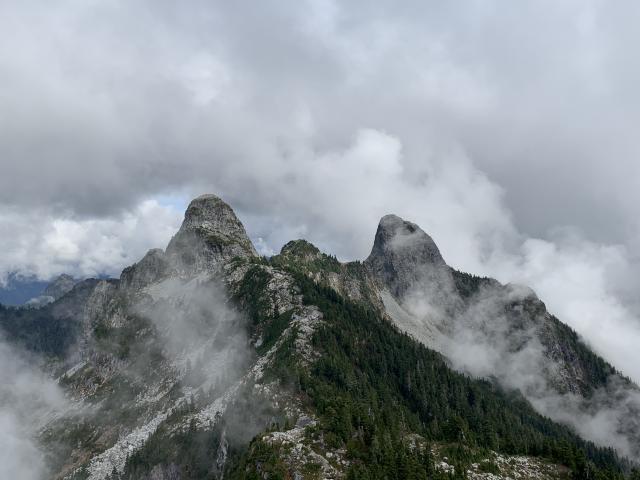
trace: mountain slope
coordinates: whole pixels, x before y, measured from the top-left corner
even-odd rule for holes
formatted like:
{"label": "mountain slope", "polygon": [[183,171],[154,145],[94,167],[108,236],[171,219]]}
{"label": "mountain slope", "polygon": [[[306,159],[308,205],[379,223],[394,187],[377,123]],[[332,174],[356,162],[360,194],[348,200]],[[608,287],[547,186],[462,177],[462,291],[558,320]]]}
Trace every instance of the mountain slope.
{"label": "mountain slope", "polygon": [[[372,253],[365,262],[378,285],[386,312],[399,327],[430,347],[442,352],[456,368],[475,376],[496,378],[503,387],[517,389],[529,399],[539,411],[557,420],[570,423],[587,437],[604,445],[611,445],[632,458],[640,458],[640,389],[587,347],[572,330],[548,312],[543,302],[527,287],[501,284],[493,279],[475,277],[449,268],[444,262],[431,238],[414,224],[395,217],[381,219]],[[603,428],[602,419],[606,416],[609,428]]]}
{"label": "mountain slope", "polygon": [[[610,449],[600,448],[578,437],[573,431],[542,416],[519,394],[494,382],[473,379],[450,368],[446,347],[469,316],[484,285],[504,290],[497,282],[457,273],[446,266],[432,240],[425,241],[418,227],[393,216],[382,219],[372,254],[366,262],[341,263],[304,241],[290,242],[272,259],[259,258],[232,208],[213,195],[196,198],[186,211],[184,223],[165,251],[152,249],[140,262],[124,270],[119,280],[82,282],[57,301],[34,311],[0,310],[0,325],[14,341],[41,355],[73,404],[50,421],[39,437],[50,459],[50,478],[99,479],[278,478],[425,478],[489,474],[516,474],[542,478],[564,478],[570,472],[617,478],[629,466]],[[608,378],[610,367],[597,359],[561,324],[551,317],[548,345],[558,345],[557,358],[576,357],[577,365],[559,385],[587,395]],[[519,312],[516,333],[541,306],[527,296],[520,298],[507,288],[497,302]],[[428,319],[411,310],[423,289],[439,300]],[[53,325],[67,328],[55,349],[43,342]],[[27,324],[15,320],[19,315],[33,316]]]}

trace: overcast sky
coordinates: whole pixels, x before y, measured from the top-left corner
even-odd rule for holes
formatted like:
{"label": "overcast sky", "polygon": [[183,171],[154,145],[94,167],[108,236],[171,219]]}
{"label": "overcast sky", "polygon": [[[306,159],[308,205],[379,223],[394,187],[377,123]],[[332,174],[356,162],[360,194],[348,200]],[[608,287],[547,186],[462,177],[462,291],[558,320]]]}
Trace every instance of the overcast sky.
{"label": "overcast sky", "polygon": [[205,192],[218,193],[235,208],[262,253],[276,253],[288,239],[304,237],[343,259],[362,259],[368,254],[379,217],[392,212],[418,223],[433,236],[451,266],[532,286],[553,311],[627,373],[640,380],[640,327],[638,301],[640,245],[640,135],[639,3],[579,0],[516,2],[468,1],[349,2],[319,1],[271,2],[217,1],[0,1],[0,279],[12,271],[45,279],[59,273],[116,275],[151,247],[164,246],[179,224],[189,198]]}

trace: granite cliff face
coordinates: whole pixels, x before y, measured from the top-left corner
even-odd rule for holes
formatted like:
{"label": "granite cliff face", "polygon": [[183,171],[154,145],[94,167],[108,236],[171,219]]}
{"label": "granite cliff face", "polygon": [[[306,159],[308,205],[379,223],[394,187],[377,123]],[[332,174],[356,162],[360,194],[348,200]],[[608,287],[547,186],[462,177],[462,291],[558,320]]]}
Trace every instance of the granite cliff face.
{"label": "granite cliff face", "polygon": [[[52,303],[36,310],[0,309],[0,323],[10,340],[40,355],[74,407],[56,414],[40,434],[50,465],[49,478],[80,480],[223,478],[343,478],[382,464],[383,455],[400,455],[391,463],[413,461],[436,479],[462,467],[470,478],[484,478],[483,462],[495,466],[493,479],[525,474],[540,478],[561,478],[567,468],[547,462],[560,438],[597,468],[617,460],[499,391],[450,371],[438,355],[416,343],[441,352],[455,368],[521,391],[542,413],[549,414],[541,400],[552,394],[561,401],[569,394],[586,410],[602,408],[597,393],[616,384],[617,402],[609,405],[611,411],[633,413],[629,400],[636,388],[580,342],[574,333],[551,315],[531,290],[461,273],[447,266],[433,240],[416,225],[391,214],[381,219],[371,253],[364,262],[342,263],[302,239],[286,243],[280,254],[268,259],[258,256],[243,226],[229,205],[212,194],[191,201],[181,227],[165,250],[152,249],[139,262],[123,270],[119,280],[84,280]],[[501,411],[502,424],[489,428],[495,412],[481,410],[488,404]],[[635,451],[635,424],[625,433],[630,453]],[[452,458],[475,458],[476,463],[454,464]],[[453,454],[447,442],[461,442],[459,453]],[[568,462],[559,450],[551,461]],[[382,422],[397,415],[397,425]],[[483,353],[483,357],[469,358],[468,353]],[[453,403],[467,410],[451,410]],[[523,454],[546,457],[543,461]]]}
{"label": "granite cliff face", "polygon": [[[307,242],[297,241],[285,245],[279,257],[303,265],[314,280],[329,286],[347,298],[373,306],[400,329],[430,348],[442,353],[455,368],[476,377],[492,378],[504,388],[518,390],[546,415],[570,424],[581,433],[602,444],[615,446],[622,454],[634,457],[640,455],[640,426],[637,419],[640,413],[640,392],[637,387],[589,349],[572,330],[547,311],[546,306],[529,287],[512,284],[502,285],[498,281],[457,271],[447,265],[433,239],[415,224],[388,214],[380,220],[371,253],[364,262],[339,263]],[[604,414],[610,419],[609,431],[598,435],[598,420]]]}
{"label": "granite cliff face", "polygon": [[[623,454],[633,458],[640,457],[640,390],[581,342],[576,333],[548,312],[545,305],[530,288],[513,284],[503,285],[493,279],[477,277],[457,271],[447,266],[433,240],[416,225],[393,215],[382,217],[378,227],[372,251],[364,263],[374,280],[386,314],[395,325],[421,342],[445,355],[456,368],[477,377],[494,378],[504,387],[518,390],[546,415],[557,420],[568,422],[581,433],[598,442],[614,446]],[[597,419],[605,414],[610,421],[605,434]]]}
{"label": "granite cliff face", "polygon": [[120,285],[123,290],[137,291],[165,277],[171,273],[171,268],[169,263],[163,250],[157,248],[148,251],[146,255],[137,263],[124,269],[120,277]]}

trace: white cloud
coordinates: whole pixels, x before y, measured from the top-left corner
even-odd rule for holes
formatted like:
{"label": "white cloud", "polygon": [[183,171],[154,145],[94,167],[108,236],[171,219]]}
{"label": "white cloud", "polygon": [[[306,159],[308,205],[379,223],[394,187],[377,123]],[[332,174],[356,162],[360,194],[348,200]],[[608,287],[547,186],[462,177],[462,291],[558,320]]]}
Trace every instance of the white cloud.
{"label": "white cloud", "polygon": [[45,456],[36,439],[41,429],[54,414],[60,414],[68,410],[69,405],[58,385],[35,365],[34,360],[24,357],[21,353],[4,343],[4,339],[0,339],[0,361],[3,367],[0,372],[0,477],[24,480],[42,480],[47,477],[47,472]]}
{"label": "white cloud", "polygon": [[487,271],[501,279],[508,279],[533,286],[550,311],[581,334],[596,351],[636,381],[640,383],[640,366],[637,361],[637,346],[640,342],[640,323],[637,311],[630,305],[625,304],[621,298],[633,271],[633,264],[626,249],[619,245],[604,245],[589,241],[572,232],[558,232],[553,241],[527,238],[522,243],[518,251],[512,256],[492,259],[487,265]]}
{"label": "white cloud", "polygon": [[0,214],[0,249],[5,253],[0,259],[0,270],[5,274],[15,272],[25,277],[34,276],[41,279],[47,279],[62,273],[69,273],[78,277],[96,276],[103,274],[118,275],[124,267],[139,260],[148,249],[157,246],[164,247],[179,226],[183,213],[168,206],[163,206],[154,200],[147,200],[136,206],[133,210],[124,212],[117,216],[98,219],[79,218],[74,216],[56,217],[45,211],[26,211],[15,209]]}

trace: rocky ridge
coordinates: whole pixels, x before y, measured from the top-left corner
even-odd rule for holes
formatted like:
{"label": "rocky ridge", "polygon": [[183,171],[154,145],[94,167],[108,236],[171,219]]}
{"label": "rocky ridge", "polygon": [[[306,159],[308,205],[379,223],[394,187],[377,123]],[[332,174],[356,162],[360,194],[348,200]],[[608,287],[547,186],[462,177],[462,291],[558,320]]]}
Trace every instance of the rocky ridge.
{"label": "rocky ridge", "polygon": [[[454,270],[446,264],[432,239],[416,225],[389,214],[380,220],[371,254],[364,263],[374,279],[384,306],[384,312],[398,327],[426,345],[444,354],[456,368],[475,376],[496,378],[503,387],[518,390],[546,415],[564,421],[583,412],[607,412],[621,437],[615,444],[621,453],[632,458],[640,457],[640,389],[590,350],[573,331],[548,312],[545,305],[530,288],[513,284],[503,285],[493,279],[477,277]],[[608,436],[594,437],[582,419],[573,425],[577,430],[595,440],[605,443],[611,441]]]}
{"label": "rocky ridge", "polygon": [[[304,375],[311,374],[323,357],[314,337],[327,326],[322,308],[304,301],[299,274],[348,300],[369,308],[430,347],[450,356],[461,331],[497,332],[491,319],[498,318],[500,338],[508,340],[505,355],[518,355],[535,343],[545,353],[538,367],[549,374],[545,387],[581,395],[599,387],[598,379],[590,378],[583,354],[577,344],[564,342],[564,328],[530,291],[463,274],[448,267],[432,239],[416,225],[389,214],[380,221],[371,255],[363,262],[342,263],[303,240],[289,242],[276,257],[267,260],[258,256],[242,225],[231,208],[215,195],[204,195],[189,204],[182,226],[165,250],[153,249],[142,260],[123,271],[119,280],[84,280],[48,307],[54,318],[75,323],[73,348],[51,363],[69,395],[88,408],[74,417],[63,417],[49,425],[43,436],[54,460],[55,478],[81,479],[132,478],[175,478],[176,464],[153,465],[154,477],[136,477],[155,448],[192,431],[209,432],[216,446],[216,470],[221,476],[230,453],[229,437],[238,436],[279,452],[293,478],[342,478],[353,463],[344,446],[331,445],[313,429],[321,424],[317,413],[295,388],[282,388],[282,362]],[[245,431],[233,432],[238,409],[250,413]],[[493,313],[477,323],[479,308]],[[502,381],[511,372],[488,372]],[[615,372],[603,370],[605,380]],[[257,451],[251,446],[249,459]]]}

